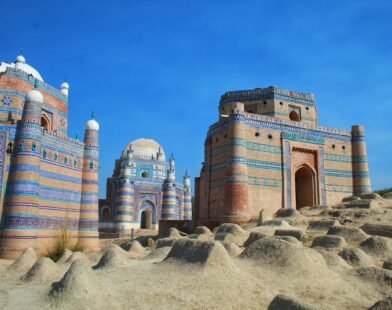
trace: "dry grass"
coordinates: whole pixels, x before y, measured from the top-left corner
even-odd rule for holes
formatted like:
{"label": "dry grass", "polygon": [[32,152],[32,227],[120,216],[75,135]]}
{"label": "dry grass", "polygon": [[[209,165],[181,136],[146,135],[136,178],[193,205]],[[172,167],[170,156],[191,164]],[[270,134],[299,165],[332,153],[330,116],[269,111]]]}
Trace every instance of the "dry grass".
{"label": "dry grass", "polygon": [[77,242],[75,242],[68,225],[64,224],[60,229],[56,231],[55,235],[54,240],[50,247],[48,248],[46,256],[53,260],[55,262],[57,262],[59,258],[63,255],[64,252],[67,248],[73,252],[79,251],[83,251],[85,249]]}

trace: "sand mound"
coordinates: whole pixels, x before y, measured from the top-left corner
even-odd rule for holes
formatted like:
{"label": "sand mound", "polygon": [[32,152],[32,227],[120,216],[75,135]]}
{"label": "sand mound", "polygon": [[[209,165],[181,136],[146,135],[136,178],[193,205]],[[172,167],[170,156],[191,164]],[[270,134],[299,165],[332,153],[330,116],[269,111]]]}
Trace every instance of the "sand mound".
{"label": "sand mound", "polygon": [[94,266],[93,269],[102,269],[118,267],[118,266],[125,265],[127,262],[127,257],[121,252],[115,249],[111,248],[107,250],[106,249],[102,256],[97,265]]}
{"label": "sand mound", "polygon": [[58,264],[62,264],[66,262],[70,257],[73,253],[71,250],[67,249],[66,248],[62,255],[57,261]]}
{"label": "sand mound", "polygon": [[171,227],[168,232],[166,236],[167,238],[174,239],[179,239],[183,238],[184,233],[183,232],[183,236],[178,229]]}
{"label": "sand mound", "polygon": [[330,235],[326,235],[324,236],[318,236],[314,239],[312,243],[312,247],[319,247],[327,249],[333,249],[337,250],[347,245],[344,238],[340,236]]}
{"label": "sand mound", "polygon": [[172,248],[163,262],[186,264],[193,264],[199,267],[207,268],[212,270],[221,271],[234,271],[236,268],[223,245],[218,242],[200,241],[188,239],[181,240],[178,240],[174,243]]}
{"label": "sand mound", "polygon": [[261,227],[265,226],[269,226],[283,228],[288,228],[292,227],[287,221],[283,220],[267,220],[269,221],[264,221],[261,226]]}
{"label": "sand mound", "polygon": [[235,234],[229,233],[216,233],[214,239],[218,241],[224,241],[232,243],[234,243],[239,246],[243,246],[244,243],[248,238],[249,233],[245,232],[238,234],[240,233]]}
{"label": "sand mound", "polygon": [[212,234],[190,234],[187,238],[194,239],[201,241],[213,241],[214,239],[214,235]]}
{"label": "sand mound", "polygon": [[337,254],[341,257],[349,264],[354,267],[369,267],[374,265],[374,261],[360,249],[358,248],[346,248],[341,251]]}
{"label": "sand mound", "polygon": [[291,236],[299,240],[303,240],[305,238],[305,234],[304,231],[297,229],[277,229],[274,234],[276,236]]}
{"label": "sand mound", "polygon": [[296,209],[288,208],[281,208],[275,213],[275,217],[291,217],[300,215],[300,214]]}
{"label": "sand mound", "polygon": [[244,246],[245,247],[249,246],[249,245],[255,241],[263,238],[268,236],[263,233],[259,232],[251,232],[247,240],[245,241]]}
{"label": "sand mound", "polygon": [[72,264],[61,280],[53,283],[49,295],[51,297],[56,301],[63,301],[64,303],[77,302],[84,304],[88,302],[96,303],[102,293],[96,277],[89,267],[81,260],[75,260]]}
{"label": "sand mound", "polygon": [[392,242],[390,239],[383,237],[377,236],[373,236],[361,243],[360,248],[367,253],[374,256],[382,258],[392,258]]}
{"label": "sand mound", "polygon": [[200,226],[196,227],[193,233],[194,234],[204,234],[211,235],[212,233],[210,229],[208,227],[204,226]]}
{"label": "sand mound", "polygon": [[342,226],[334,226],[336,227],[331,227],[328,231],[327,235],[335,235],[344,237],[347,242],[361,242],[369,237],[368,236],[363,230],[362,230],[358,228]]}
{"label": "sand mound", "polygon": [[142,259],[147,260],[163,260],[167,256],[171,249],[171,247],[161,247],[157,248],[152,248],[151,252],[146,256]]}
{"label": "sand mound", "polygon": [[128,250],[128,252],[135,253],[143,253],[145,252],[145,248],[137,241],[136,240],[132,241],[131,245]]}
{"label": "sand mound", "polygon": [[50,280],[57,276],[60,270],[58,265],[55,263],[49,258],[45,257],[40,257],[24,276],[22,276],[21,280],[26,282],[31,281],[45,281]]}
{"label": "sand mound", "polygon": [[154,248],[159,249],[157,248],[166,247],[171,247],[173,244],[177,239],[165,238],[160,238],[162,239],[158,239],[154,244]]}
{"label": "sand mound", "polygon": [[241,235],[246,233],[239,225],[230,223],[223,223],[225,224],[221,224],[217,229],[215,233],[217,234],[224,233],[229,233],[233,235]]}
{"label": "sand mound", "polygon": [[275,296],[268,308],[268,310],[314,310],[317,309],[308,303],[301,301],[294,297],[286,295],[280,294],[276,296]]}
{"label": "sand mound", "polygon": [[382,267],[382,268],[390,270],[392,270],[392,261],[388,260],[386,261],[384,261]]}
{"label": "sand mound", "polygon": [[241,254],[242,253],[242,249],[237,246],[236,244],[229,242],[224,241],[220,243],[224,246],[224,247],[228,253],[230,257],[235,257]]}
{"label": "sand mound", "polygon": [[323,257],[328,266],[329,267],[338,271],[352,269],[352,267],[344,260],[337,254],[328,250],[322,249],[317,249],[317,250]]}
{"label": "sand mound", "polygon": [[296,238],[292,236],[272,236],[272,238],[273,238],[286,241],[290,243],[298,246],[302,246],[302,243]]}
{"label": "sand mound", "polygon": [[365,193],[367,194],[362,194],[358,196],[362,199],[370,199],[381,200],[383,199],[379,194],[375,193]]}
{"label": "sand mound", "polygon": [[389,296],[377,302],[372,306],[367,310],[388,310],[392,309],[392,296]]}
{"label": "sand mound", "polygon": [[363,267],[365,268],[360,268],[356,270],[357,275],[363,279],[364,280],[372,282],[379,285],[384,286],[384,285],[392,287],[392,271],[390,270],[383,269],[378,267]]}
{"label": "sand mound", "polygon": [[81,260],[87,263],[89,263],[89,260],[85,253],[79,251],[77,252],[73,252],[71,256],[66,260],[66,263],[72,263],[77,260]]}
{"label": "sand mound", "polygon": [[256,241],[249,245],[240,256],[241,258],[253,260],[257,262],[257,266],[262,266],[275,268],[279,271],[289,272],[303,274],[311,274],[320,275],[323,271],[327,272],[328,268],[322,256],[317,251],[301,246],[292,244],[286,241],[276,238],[266,237]]}
{"label": "sand mound", "polygon": [[26,248],[10,266],[9,268],[14,271],[21,272],[27,272],[35,263],[37,259],[37,256],[33,248]]}
{"label": "sand mound", "polygon": [[326,231],[335,226],[340,226],[340,224],[338,221],[334,220],[313,220],[315,221],[310,221],[308,226],[307,229],[307,230]]}

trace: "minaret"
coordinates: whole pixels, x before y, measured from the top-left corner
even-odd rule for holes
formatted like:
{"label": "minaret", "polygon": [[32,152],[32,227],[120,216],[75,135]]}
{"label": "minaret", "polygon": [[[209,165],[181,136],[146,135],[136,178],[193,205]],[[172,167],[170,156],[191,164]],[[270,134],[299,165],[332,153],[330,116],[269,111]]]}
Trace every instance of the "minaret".
{"label": "minaret", "polygon": [[114,210],[116,210],[115,219],[116,227],[116,231],[121,234],[129,235],[131,231],[131,226],[135,215],[133,214],[134,208],[134,185],[129,182],[129,179],[122,175],[120,179],[116,182],[115,197],[115,206]]}
{"label": "minaret", "polygon": [[178,209],[176,205],[176,196],[175,173],[175,163],[173,153],[169,161],[169,168],[167,172],[167,178],[163,184],[163,194],[162,205],[161,220],[178,220]]}
{"label": "minaret", "polygon": [[[247,157],[246,148],[236,144],[230,143],[228,149],[227,163],[226,170],[225,200],[223,212],[219,214],[215,214],[211,217],[217,217],[224,221],[238,223],[248,222],[251,219],[248,211],[248,184]],[[245,118],[243,112],[243,104],[239,103],[233,103],[231,109],[232,113],[230,117],[229,127],[227,131],[229,139],[246,139],[246,129]]]}
{"label": "minaret", "polygon": [[34,247],[37,236],[36,231],[38,225],[39,201],[40,150],[41,138],[42,133],[40,123],[43,100],[43,96],[38,90],[34,89],[29,91],[26,96],[23,114],[16,133],[16,137],[10,172],[7,187],[8,188],[5,205],[6,213],[0,253],[0,258],[11,259],[16,257],[25,248],[30,247]]}
{"label": "minaret", "polygon": [[353,175],[354,195],[358,195],[371,192],[371,185],[369,171],[367,154],[365,138],[364,127],[360,125],[353,125],[352,128],[352,155],[353,171]]}
{"label": "minaret", "polygon": [[183,179],[184,190],[183,197],[184,218],[184,220],[192,220],[192,212],[191,187],[190,178],[187,173],[187,170]]}
{"label": "minaret", "polygon": [[92,117],[87,123],[86,122],[84,144],[85,142],[82,172],[82,187],[80,213],[79,228],[79,243],[83,248],[95,251],[99,249],[98,220],[98,157],[99,153],[98,146],[98,142],[99,124],[94,119],[93,114]]}

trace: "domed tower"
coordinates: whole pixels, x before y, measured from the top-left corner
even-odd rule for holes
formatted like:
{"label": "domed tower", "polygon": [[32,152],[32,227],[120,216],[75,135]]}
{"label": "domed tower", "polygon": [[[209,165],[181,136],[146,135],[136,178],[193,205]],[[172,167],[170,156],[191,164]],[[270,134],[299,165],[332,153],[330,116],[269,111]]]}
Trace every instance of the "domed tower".
{"label": "domed tower", "polygon": [[79,243],[82,247],[94,251],[99,249],[98,238],[98,162],[99,164],[98,157],[99,153],[98,146],[98,142],[99,124],[95,121],[93,116],[86,124],[85,130],[83,166],[82,169],[82,187],[80,212],[79,231]]}
{"label": "domed tower", "polygon": [[371,184],[370,180],[368,163],[366,145],[365,138],[364,127],[360,125],[353,125],[352,128],[352,152],[353,172],[354,194],[358,195],[366,193],[371,192]]}
{"label": "domed tower", "polygon": [[6,204],[7,208],[1,248],[1,257],[10,259],[14,258],[25,248],[30,247],[34,247],[36,238],[35,230],[38,226],[39,202],[39,197],[40,151],[41,137],[42,135],[40,123],[41,113],[43,102],[43,95],[38,90],[34,89],[29,91],[26,96],[22,119],[17,129],[12,162],[12,169],[9,175],[7,198]]}
{"label": "domed tower", "polygon": [[192,220],[192,206],[191,187],[190,178],[187,173],[187,170],[186,172],[183,181],[184,188],[183,199],[184,219],[185,220]]}
{"label": "domed tower", "polygon": [[167,172],[167,179],[164,181],[162,195],[163,193],[161,220],[178,220],[178,210],[176,200],[176,195],[175,172],[175,162],[174,158],[173,153],[169,161],[169,168]]}

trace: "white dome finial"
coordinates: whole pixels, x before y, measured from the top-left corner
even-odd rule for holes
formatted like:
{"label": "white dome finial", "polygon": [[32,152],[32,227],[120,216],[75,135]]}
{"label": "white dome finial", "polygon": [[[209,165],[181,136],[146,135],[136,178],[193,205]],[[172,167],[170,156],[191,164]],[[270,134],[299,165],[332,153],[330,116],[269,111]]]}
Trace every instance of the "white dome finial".
{"label": "white dome finial", "polygon": [[22,48],[20,55],[17,56],[15,60],[15,68],[18,69],[22,70],[24,65],[26,61],[25,62],[25,57],[23,55],[23,50]]}
{"label": "white dome finial", "polygon": [[67,79],[65,78],[63,83],[61,85],[61,93],[66,96],[68,96],[69,88],[69,84],[67,83]]}
{"label": "white dome finial", "polygon": [[98,122],[95,121],[94,116],[94,112],[92,112],[91,120],[87,121],[86,126],[85,128],[91,130],[97,130],[97,131],[99,130],[99,126]]}

